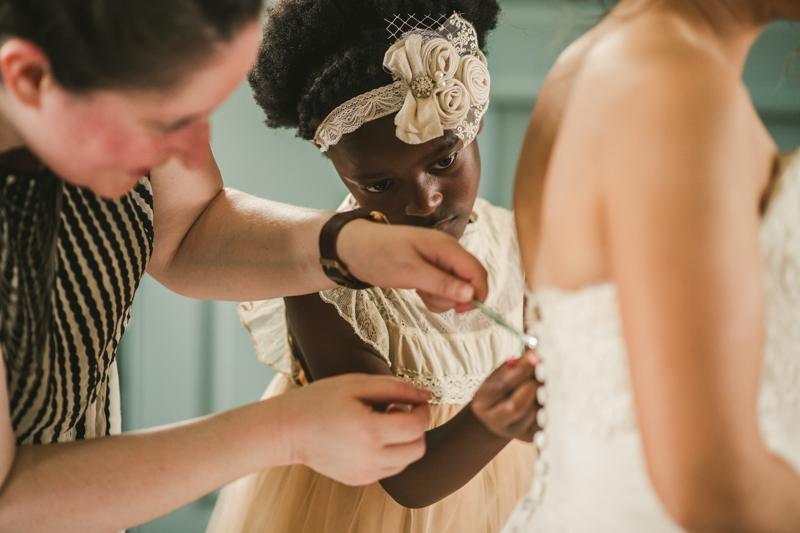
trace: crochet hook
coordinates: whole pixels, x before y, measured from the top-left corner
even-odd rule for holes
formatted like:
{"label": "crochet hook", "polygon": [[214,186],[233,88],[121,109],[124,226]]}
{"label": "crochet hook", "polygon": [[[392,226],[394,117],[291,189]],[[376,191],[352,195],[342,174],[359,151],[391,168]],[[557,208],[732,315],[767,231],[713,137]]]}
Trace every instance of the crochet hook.
{"label": "crochet hook", "polygon": [[513,326],[503,318],[500,314],[474,299],[469,303],[480,310],[496,323],[505,328],[517,336],[521,341],[525,347],[532,350],[536,348],[538,344],[538,339],[521,331]]}

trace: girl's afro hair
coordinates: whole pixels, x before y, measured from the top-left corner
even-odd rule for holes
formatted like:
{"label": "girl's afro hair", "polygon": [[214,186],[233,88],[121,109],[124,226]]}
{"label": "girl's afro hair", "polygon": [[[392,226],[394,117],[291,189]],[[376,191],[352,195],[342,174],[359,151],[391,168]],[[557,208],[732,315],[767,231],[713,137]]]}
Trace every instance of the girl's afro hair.
{"label": "girl's afro hair", "polygon": [[487,33],[495,28],[500,8],[496,0],[281,0],[268,9],[268,16],[256,64],[249,78],[256,102],[265,112],[267,126],[274,128],[296,128],[298,137],[311,140],[319,124],[338,106],[355,96],[392,83],[392,77],[382,66],[384,55],[391,44],[387,19],[392,20],[395,15],[449,15],[456,12],[474,25],[479,38],[479,45],[484,51]]}

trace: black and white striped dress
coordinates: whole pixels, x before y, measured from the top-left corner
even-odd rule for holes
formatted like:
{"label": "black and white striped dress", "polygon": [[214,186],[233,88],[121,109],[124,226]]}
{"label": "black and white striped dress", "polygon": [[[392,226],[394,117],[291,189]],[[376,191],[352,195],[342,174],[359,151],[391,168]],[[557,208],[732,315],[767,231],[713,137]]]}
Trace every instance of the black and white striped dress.
{"label": "black and white striped dress", "polygon": [[131,304],[152,252],[153,236],[152,190],[148,179],[143,179],[134,190],[118,200],[106,200],[88,190],[66,184],[47,170],[27,173],[0,167],[0,342],[6,364],[11,416],[18,444],[63,442],[120,432],[119,385],[114,354],[129,319]]}

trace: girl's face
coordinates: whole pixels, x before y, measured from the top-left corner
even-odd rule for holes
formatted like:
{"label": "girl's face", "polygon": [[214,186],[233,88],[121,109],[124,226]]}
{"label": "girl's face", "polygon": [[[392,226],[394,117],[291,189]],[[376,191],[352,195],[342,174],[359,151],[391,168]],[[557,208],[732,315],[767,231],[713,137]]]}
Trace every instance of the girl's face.
{"label": "girl's face", "polygon": [[395,136],[394,114],[365,124],[354,132],[343,137],[341,141],[328,151],[328,156],[345,184],[361,207],[379,211],[386,215],[391,223],[427,227],[444,231],[460,239],[470,218],[478,190],[481,168],[477,140],[464,149],[463,142],[449,129],[444,136],[419,145],[406,144]]}

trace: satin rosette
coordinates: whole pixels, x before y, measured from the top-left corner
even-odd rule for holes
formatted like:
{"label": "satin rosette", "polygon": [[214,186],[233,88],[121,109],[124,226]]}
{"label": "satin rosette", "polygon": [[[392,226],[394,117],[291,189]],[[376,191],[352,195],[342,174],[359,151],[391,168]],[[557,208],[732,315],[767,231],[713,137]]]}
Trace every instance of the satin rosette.
{"label": "satin rosette", "polygon": [[485,63],[477,57],[472,55],[466,55],[461,60],[457,74],[457,78],[465,85],[467,91],[470,95],[473,105],[483,106],[487,104],[489,100],[490,86],[490,77],[488,69]]}
{"label": "satin rosette", "polygon": [[473,106],[483,106],[488,102],[489,90],[489,73],[484,63],[474,55],[468,54],[461,56],[455,46],[444,38],[433,38],[424,43],[421,35],[413,34],[394,44],[385,54],[384,65],[396,78],[403,81],[409,88],[403,106],[395,117],[396,133],[398,138],[409,144],[420,144],[442,136],[447,129],[455,129],[465,121]]}

